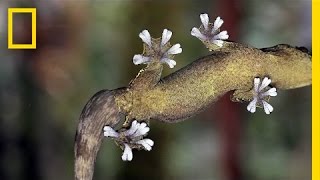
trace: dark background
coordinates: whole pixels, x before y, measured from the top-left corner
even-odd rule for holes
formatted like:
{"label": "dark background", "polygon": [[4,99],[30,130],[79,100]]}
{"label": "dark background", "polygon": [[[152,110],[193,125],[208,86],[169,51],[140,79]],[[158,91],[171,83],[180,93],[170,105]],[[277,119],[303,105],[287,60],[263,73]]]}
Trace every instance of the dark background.
{"label": "dark background", "polygon": [[[141,30],[148,29],[152,36],[160,37],[163,29],[167,28],[173,31],[172,43],[181,43],[184,52],[176,57],[177,65],[173,70],[165,67],[164,76],[186,65],[199,57],[209,54],[200,41],[190,35],[191,28],[200,25],[199,13],[208,13],[212,21],[219,15],[225,22],[222,29],[228,31],[231,40],[242,42],[260,48],[283,43],[311,48],[311,0],[217,0],[189,1],[89,0],[19,0],[0,0],[0,180],[33,179],[60,180],[73,178],[73,142],[79,115],[86,101],[96,92],[102,89],[113,89],[127,85],[143,66],[135,66],[132,62],[132,55],[142,53],[142,43],[138,35]],[[132,162],[122,162],[121,157],[121,150],[109,140],[105,141],[97,159],[94,179],[173,179],[264,180],[311,180],[311,87],[306,87],[288,91],[279,91],[277,97],[270,99],[275,109],[271,115],[266,115],[261,108],[254,115],[246,111],[247,104],[230,103],[228,94],[206,111],[188,120],[178,124],[165,124],[152,120],[149,137],[156,142],[152,152],[134,151],[134,158]],[[7,7],[37,7],[37,50],[7,50]],[[29,42],[31,31],[30,16],[21,16],[14,17],[14,42]]]}

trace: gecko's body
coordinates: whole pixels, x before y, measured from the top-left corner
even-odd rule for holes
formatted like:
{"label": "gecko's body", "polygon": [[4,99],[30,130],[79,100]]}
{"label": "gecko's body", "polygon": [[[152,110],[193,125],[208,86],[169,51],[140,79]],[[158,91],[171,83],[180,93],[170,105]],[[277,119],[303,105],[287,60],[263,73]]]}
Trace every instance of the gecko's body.
{"label": "gecko's body", "polygon": [[258,77],[269,76],[273,81],[272,85],[281,89],[288,89],[311,85],[311,56],[297,48],[286,45],[279,45],[270,48],[260,49],[245,46],[240,44],[229,42],[224,47],[210,55],[201,58],[172,74],[160,80],[162,66],[159,62],[150,64],[144,69],[140,73],[131,83],[129,87],[119,93],[116,97],[116,102],[123,113],[127,115],[128,119],[146,120],[153,119],[169,122],[173,122],[187,118],[195,114],[214,102],[221,96],[229,91],[244,92],[235,94],[235,100],[250,100],[252,97],[251,90],[253,86],[253,78]]}
{"label": "gecko's body", "polygon": [[[210,105],[227,92],[233,91],[232,101],[251,101],[247,108],[251,112],[255,111],[256,105],[259,106],[258,97],[264,107],[268,97],[276,95],[276,89],[290,89],[311,85],[311,56],[302,48],[298,48],[287,45],[279,45],[269,48],[259,49],[233,42],[226,42],[229,36],[226,31],[220,31],[223,20],[218,16],[214,23],[210,23],[208,14],[200,14],[202,25],[198,28],[193,27],[190,34],[201,40],[208,49],[212,50],[212,54],[198,59],[185,67],[161,79],[164,62],[172,68],[177,64],[172,58],[183,51],[179,44],[170,45],[169,41],[172,35],[171,31],[164,29],[161,38],[153,39],[147,30],[143,30],[139,35],[144,44],[144,53],[133,55],[133,64],[147,64],[131,82],[127,87],[111,90],[104,90],[97,93],[88,101],[81,114],[75,140],[75,180],[91,180],[93,176],[94,164],[103,136],[113,137],[118,145],[124,150],[122,160],[132,160],[132,149],[141,149],[150,150],[153,145],[153,141],[144,137],[149,130],[146,123],[141,123],[131,120],[146,121],[153,119],[171,123],[180,121],[196,114]],[[117,130],[113,129],[121,122],[122,114],[126,116],[127,121]],[[268,114],[274,109],[270,105],[264,110]],[[272,79],[273,88],[267,87]],[[260,86],[256,83],[264,78]],[[266,92],[259,92],[264,88],[268,88]]]}
{"label": "gecko's body", "polygon": [[111,91],[105,90],[96,94],[88,101],[81,114],[76,136],[75,147],[75,180],[90,180],[93,176],[93,170],[95,159],[101,144],[103,135],[102,130],[104,126],[115,127],[121,120],[121,114],[125,114],[129,125],[131,120],[136,119],[140,121],[145,121],[152,119],[168,122],[176,122],[196,114],[214,102],[221,96],[229,91],[234,91],[233,100],[238,101],[247,101],[252,99],[253,78],[258,77],[262,77],[269,76],[272,80],[272,86],[281,89],[288,89],[311,85],[311,56],[297,48],[286,45],[278,45],[270,48],[260,49],[249,47],[236,43],[228,42],[220,49],[213,52],[214,53],[199,59],[170,75],[161,79],[162,65],[159,60],[155,59],[146,68],[142,69],[136,78],[132,81],[128,87],[117,89]]}

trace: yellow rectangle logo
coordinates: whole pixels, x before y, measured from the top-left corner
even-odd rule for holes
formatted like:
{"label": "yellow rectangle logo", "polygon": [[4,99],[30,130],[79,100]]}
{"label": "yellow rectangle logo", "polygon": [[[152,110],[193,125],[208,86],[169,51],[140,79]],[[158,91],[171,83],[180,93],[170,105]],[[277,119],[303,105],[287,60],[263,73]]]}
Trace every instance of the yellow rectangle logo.
{"label": "yellow rectangle logo", "polygon": [[[8,8],[8,49],[36,49],[36,8]],[[30,44],[13,44],[13,14],[16,13],[31,13],[32,19],[32,43]]]}

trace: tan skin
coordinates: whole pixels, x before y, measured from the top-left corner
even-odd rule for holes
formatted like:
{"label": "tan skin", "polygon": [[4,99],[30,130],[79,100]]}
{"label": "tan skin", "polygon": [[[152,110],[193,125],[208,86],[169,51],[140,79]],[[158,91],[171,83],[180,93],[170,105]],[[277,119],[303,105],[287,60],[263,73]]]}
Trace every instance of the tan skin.
{"label": "tan skin", "polygon": [[[185,67],[161,79],[163,64],[160,63],[160,59],[157,55],[153,56],[152,62],[139,72],[136,78],[132,80],[128,87],[112,90],[113,91],[104,90],[97,93],[89,100],[81,113],[75,140],[75,180],[91,180],[93,176],[95,160],[103,139],[103,127],[107,125],[115,128],[121,121],[123,113],[127,121],[119,131],[120,132],[130,125],[132,120],[145,121],[152,119],[170,123],[178,122],[196,114],[206,108],[224,94],[230,91],[235,91],[231,99],[238,102],[243,101],[250,101],[253,96],[253,81],[255,77],[269,77],[272,81],[271,86],[284,90],[296,88],[311,85],[311,56],[301,48],[297,48],[287,45],[279,45],[269,48],[259,49],[232,42],[225,42],[222,48],[212,47],[205,42],[208,48],[213,50],[212,54],[198,59]],[[118,138],[117,143],[121,145],[123,140]],[[132,144],[130,148],[142,148]],[[152,53],[151,50],[145,49],[145,53]],[[152,40],[159,42],[159,39]]]}
{"label": "tan skin", "polygon": [[153,59],[151,63],[144,68],[125,90],[116,95],[116,102],[122,113],[126,114],[129,125],[131,120],[135,119],[143,121],[153,119],[168,122],[177,122],[187,118],[196,114],[207,107],[224,94],[230,91],[235,91],[232,101],[250,101],[252,98],[253,79],[256,77],[269,77],[272,81],[272,86],[283,90],[296,88],[306,86],[311,84],[311,56],[304,52],[294,47],[287,45],[279,45],[269,48],[259,49],[232,42],[226,42],[222,48],[215,50],[212,54],[197,60],[187,66],[160,80],[160,78],[163,66],[158,59]]}

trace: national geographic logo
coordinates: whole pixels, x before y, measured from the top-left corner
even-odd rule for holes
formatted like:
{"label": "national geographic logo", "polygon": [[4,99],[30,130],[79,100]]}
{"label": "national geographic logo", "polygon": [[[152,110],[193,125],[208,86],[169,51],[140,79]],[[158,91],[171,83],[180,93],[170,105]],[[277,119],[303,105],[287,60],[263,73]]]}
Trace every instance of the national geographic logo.
{"label": "national geographic logo", "polygon": [[[36,8],[8,8],[8,49],[36,49]],[[31,13],[32,21],[32,40],[31,44],[14,44],[13,41],[13,18],[14,14],[18,14],[19,13]]]}

